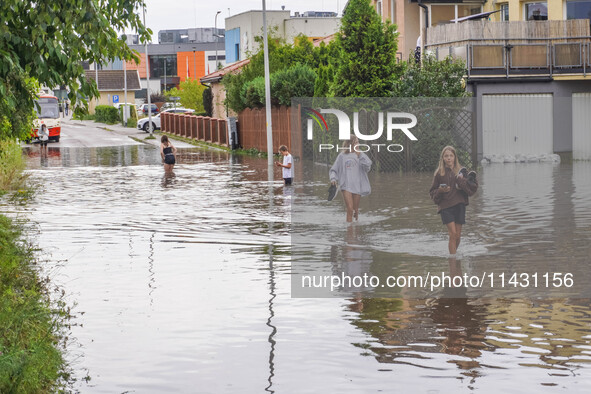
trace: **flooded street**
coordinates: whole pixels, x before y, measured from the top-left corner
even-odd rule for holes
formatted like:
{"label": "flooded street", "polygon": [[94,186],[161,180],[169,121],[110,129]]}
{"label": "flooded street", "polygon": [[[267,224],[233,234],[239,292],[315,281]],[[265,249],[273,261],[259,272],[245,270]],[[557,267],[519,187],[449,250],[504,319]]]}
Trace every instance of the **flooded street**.
{"label": "flooded street", "polygon": [[[327,168],[296,166],[296,186],[284,190],[278,169],[273,187],[267,184],[266,159],[193,149],[181,149],[173,176],[164,176],[158,149],[144,145],[103,148],[51,148],[47,158],[39,157],[37,146],[25,150],[29,172],[41,188],[27,206],[15,206],[2,200],[1,211],[26,221],[39,236],[43,270],[64,293],[76,316],[66,355],[78,378],[74,390],[86,393],[262,393],[277,393],[470,392],[591,392],[591,276],[589,272],[591,227],[591,163],[558,164],[542,163],[485,166],[480,175],[480,190],[469,202],[458,267],[448,266],[446,232],[428,195],[432,174],[370,173],[373,193],[361,201],[360,223],[347,228],[342,198],[326,203]],[[315,270],[312,260],[300,256],[314,256],[328,272],[353,270],[351,260],[378,276],[452,269],[473,273],[557,271],[576,273],[574,288],[528,290],[467,289],[464,297],[438,296],[368,289],[317,298],[293,287],[292,254],[299,270]],[[304,170],[312,174],[313,181],[297,184]],[[292,225],[299,230],[292,241]]]}

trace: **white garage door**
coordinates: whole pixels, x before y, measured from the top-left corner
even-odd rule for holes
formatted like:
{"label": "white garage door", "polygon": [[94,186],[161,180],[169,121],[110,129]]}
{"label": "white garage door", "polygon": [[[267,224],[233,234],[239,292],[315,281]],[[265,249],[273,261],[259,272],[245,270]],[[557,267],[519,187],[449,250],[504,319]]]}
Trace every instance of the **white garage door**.
{"label": "white garage door", "polygon": [[499,155],[532,154],[536,155],[553,153],[553,98],[551,94],[513,94],[511,95],[483,95],[482,105],[483,117],[483,152],[484,156],[494,154]]}
{"label": "white garage door", "polygon": [[591,93],[575,93],[572,97],[573,119],[573,158],[577,160],[591,160]]}

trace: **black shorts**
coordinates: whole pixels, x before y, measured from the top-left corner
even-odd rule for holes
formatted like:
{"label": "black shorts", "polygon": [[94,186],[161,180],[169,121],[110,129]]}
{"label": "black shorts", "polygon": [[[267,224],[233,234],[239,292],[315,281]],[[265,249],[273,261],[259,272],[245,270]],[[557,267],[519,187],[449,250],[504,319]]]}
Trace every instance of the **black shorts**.
{"label": "black shorts", "polygon": [[454,222],[458,224],[465,224],[465,215],[466,207],[464,203],[459,203],[454,206],[447,208],[441,210],[440,213],[442,221],[445,225],[449,223]]}
{"label": "black shorts", "polygon": [[41,140],[40,142],[41,146],[47,146],[48,142],[48,140]]}
{"label": "black shorts", "polygon": [[165,164],[174,165],[175,163],[175,156],[172,154],[166,154],[164,160]]}
{"label": "black shorts", "polygon": [[285,183],[285,185],[292,185],[292,178],[283,178]]}

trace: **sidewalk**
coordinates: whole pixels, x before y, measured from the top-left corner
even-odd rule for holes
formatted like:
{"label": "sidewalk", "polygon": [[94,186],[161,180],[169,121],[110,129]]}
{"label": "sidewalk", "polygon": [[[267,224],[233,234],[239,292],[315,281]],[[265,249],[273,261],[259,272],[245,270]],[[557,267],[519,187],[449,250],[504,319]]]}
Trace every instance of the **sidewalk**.
{"label": "sidewalk", "polygon": [[[62,124],[67,125],[74,125],[92,128],[99,128],[132,138],[141,142],[159,147],[160,145],[160,140],[159,136],[155,134],[156,139],[144,139],[150,135],[136,128],[124,127],[120,124],[113,124],[111,125],[93,121],[94,120],[73,120],[70,116],[66,117],[60,118]],[[175,147],[180,148],[195,148],[195,146],[182,141],[177,140],[169,136],[169,137],[174,143]]]}

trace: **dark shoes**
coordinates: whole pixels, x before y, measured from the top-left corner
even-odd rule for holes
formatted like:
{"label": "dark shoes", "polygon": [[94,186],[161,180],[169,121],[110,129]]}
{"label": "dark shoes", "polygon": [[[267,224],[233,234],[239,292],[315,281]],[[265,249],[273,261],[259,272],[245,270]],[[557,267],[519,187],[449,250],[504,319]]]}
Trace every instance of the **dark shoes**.
{"label": "dark shoes", "polygon": [[477,176],[476,172],[472,171],[471,171],[467,174],[467,178],[468,182],[473,184],[476,183],[476,176]]}
{"label": "dark shoes", "polygon": [[338,189],[336,185],[332,184],[331,184],[328,190],[328,196],[327,201],[332,201],[336,196],[338,192]]}

